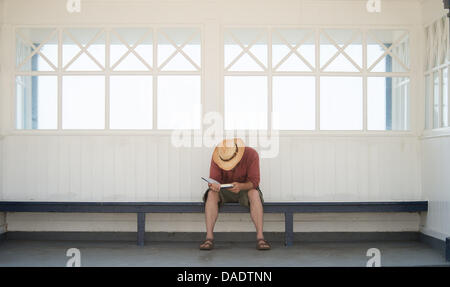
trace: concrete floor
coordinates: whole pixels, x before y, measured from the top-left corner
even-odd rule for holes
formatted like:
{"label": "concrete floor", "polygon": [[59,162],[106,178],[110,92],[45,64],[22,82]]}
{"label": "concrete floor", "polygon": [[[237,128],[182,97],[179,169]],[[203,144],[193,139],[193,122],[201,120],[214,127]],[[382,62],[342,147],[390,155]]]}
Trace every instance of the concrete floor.
{"label": "concrete floor", "polygon": [[366,253],[369,248],[378,248],[381,252],[381,266],[421,266],[450,265],[440,253],[427,245],[418,241],[396,242],[327,243],[297,243],[287,249],[281,242],[272,242],[272,251],[256,251],[254,243],[217,242],[214,251],[199,251],[197,242],[171,242],[167,243],[155,242],[149,242],[143,247],[136,246],[134,242],[102,242],[72,241],[39,241],[17,240],[2,240],[0,244],[0,266],[65,266],[68,259],[65,252],[70,248],[79,248],[81,255],[81,266],[187,266],[191,267],[200,266],[231,266],[235,267],[244,266],[365,266],[368,259]]}

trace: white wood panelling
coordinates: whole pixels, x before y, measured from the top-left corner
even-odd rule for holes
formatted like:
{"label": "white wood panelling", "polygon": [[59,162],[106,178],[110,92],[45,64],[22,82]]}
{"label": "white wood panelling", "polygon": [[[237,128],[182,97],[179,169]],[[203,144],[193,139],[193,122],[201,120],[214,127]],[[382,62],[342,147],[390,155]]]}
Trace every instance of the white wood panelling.
{"label": "white wood panelling", "polygon": [[[169,136],[9,136],[4,138],[2,155],[4,160],[2,200],[59,201],[199,201],[206,186],[199,177],[209,175],[210,148],[177,148],[172,146]],[[420,165],[419,142],[413,137],[357,137],[280,137],[280,150],[277,158],[261,159],[261,187],[267,201],[371,201],[394,200],[416,200],[420,198]]]}
{"label": "white wood panelling", "polygon": [[429,208],[427,213],[423,220],[422,231],[427,234],[445,240],[445,238],[450,236],[450,224],[449,226],[450,217],[450,136],[445,137],[429,138],[422,140],[423,154],[422,158],[423,194],[423,198],[429,201]]}

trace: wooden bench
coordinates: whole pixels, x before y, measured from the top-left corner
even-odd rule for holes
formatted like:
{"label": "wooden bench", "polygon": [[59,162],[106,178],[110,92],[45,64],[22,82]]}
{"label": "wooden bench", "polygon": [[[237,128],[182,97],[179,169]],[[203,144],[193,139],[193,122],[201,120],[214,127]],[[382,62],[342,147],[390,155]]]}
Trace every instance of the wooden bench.
{"label": "wooden bench", "polygon": [[[90,213],[137,213],[137,245],[144,246],[145,224],[146,213],[204,213],[204,204],[200,202],[41,202],[25,201],[21,202],[11,201],[0,201],[0,212],[53,212]],[[364,212],[420,212],[428,210],[428,201],[397,201],[395,202],[268,202],[264,203],[264,213],[283,213],[285,218],[285,245],[289,246],[293,244],[293,214],[297,213]],[[229,213],[248,213],[249,209],[234,203],[226,203],[220,210],[220,212]]]}

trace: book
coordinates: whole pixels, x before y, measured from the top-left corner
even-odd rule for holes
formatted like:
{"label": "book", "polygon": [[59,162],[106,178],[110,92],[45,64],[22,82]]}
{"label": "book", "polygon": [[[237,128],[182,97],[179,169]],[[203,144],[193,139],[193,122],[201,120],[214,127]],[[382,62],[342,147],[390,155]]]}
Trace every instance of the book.
{"label": "book", "polygon": [[221,189],[233,188],[233,184],[221,184],[215,180],[213,180],[215,179],[200,177],[204,180],[209,183],[214,184],[212,183],[216,184],[220,184]]}

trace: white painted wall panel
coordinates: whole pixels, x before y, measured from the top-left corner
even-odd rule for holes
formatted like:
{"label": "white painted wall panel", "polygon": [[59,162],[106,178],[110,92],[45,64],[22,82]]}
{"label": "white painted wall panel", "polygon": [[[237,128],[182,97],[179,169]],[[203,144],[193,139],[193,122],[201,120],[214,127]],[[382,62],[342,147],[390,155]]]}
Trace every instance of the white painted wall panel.
{"label": "white painted wall panel", "polygon": [[[206,186],[199,176],[208,176],[211,148],[176,148],[171,145],[169,137],[133,136],[9,136],[4,139],[3,155],[5,160],[3,200],[68,201],[199,201]],[[365,138],[361,137],[347,138],[319,138],[281,137],[279,157],[261,160],[261,185],[266,201],[359,201],[414,200],[420,199],[419,144],[415,138]]]}
{"label": "white painted wall panel", "polygon": [[427,213],[422,222],[422,231],[427,234],[443,240],[447,237],[450,237],[450,163],[450,136],[445,137],[424,139],[422,143],[423,149],[422,168],[423,172],[423,198],[429,201],[429,208]]}

